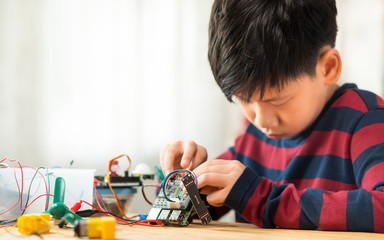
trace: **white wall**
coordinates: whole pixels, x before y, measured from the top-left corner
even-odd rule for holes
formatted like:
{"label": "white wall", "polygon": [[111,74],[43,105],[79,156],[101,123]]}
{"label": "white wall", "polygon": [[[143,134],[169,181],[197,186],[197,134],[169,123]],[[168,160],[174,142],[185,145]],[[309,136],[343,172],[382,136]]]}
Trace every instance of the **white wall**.
{"label": "white wall", "polygon": [[343,69],[341,78],[341,82],[355,82],[360,88],[372,91],[383,97],[384,95],[384,6],[384,0],[370,0],[366,1],[356,0],[337,0],[338,8],[338,18],[339,32],[337,42],[337,47],[340,51],[343,63]]}
{"label": "white wall", "polygon": [[76,168],[95,168],[100,175],[105,173],[108,160],[122,153],[126,153],[131,156],[133,163],[146,162],[152,165],[158,164],[160,150],[165,144],[178,140],[195,140],[208,147],[212,157],[224,151],[236,135],[239,128],[239,112],[236,107],[227,103],[211,74],[207,58],[208,20],[212,1],[202,0],[133,0],[129,1],[85,0],[1,0],[0,5],[0,87],[0,157],[18,158],[23,163],[36,166],[58,166],[67,167],[72,159]]}

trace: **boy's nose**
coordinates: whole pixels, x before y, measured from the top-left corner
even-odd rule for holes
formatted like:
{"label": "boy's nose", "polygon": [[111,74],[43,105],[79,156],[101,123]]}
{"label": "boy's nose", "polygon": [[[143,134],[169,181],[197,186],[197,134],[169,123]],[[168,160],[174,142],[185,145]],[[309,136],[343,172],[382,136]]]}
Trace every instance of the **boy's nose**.
{"label": "boy's nose", "polygon": [[255,110],[256,115],[254,121],[255,125],[263,129],[267,129],[275,127],[277,127],[278,123],[278,120],[276,115],[271,110],[259,108],[256,112]]}

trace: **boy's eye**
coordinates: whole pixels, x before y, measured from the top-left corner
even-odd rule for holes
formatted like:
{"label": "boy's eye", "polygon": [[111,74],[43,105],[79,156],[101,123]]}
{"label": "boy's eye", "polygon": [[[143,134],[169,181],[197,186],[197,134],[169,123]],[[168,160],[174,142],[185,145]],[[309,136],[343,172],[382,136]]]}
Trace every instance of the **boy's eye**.
{"label": "boy's eye", "polygon": [[271,102],[272,105],[277,106],[282,106],[289,102],[289,100],[283,100],[285,101],[281,101]]}

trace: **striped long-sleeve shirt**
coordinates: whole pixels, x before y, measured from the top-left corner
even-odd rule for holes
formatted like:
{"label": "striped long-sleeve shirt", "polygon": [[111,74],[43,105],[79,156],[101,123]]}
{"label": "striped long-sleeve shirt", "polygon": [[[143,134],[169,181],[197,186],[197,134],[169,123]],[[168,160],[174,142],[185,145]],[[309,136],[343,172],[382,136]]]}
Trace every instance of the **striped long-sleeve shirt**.
{"label": "striped long-sleeve shirt", "polygon": [[353,84],[345,84],[337,90],[314,123],[306,130],[294,138],[276,140],[268,138],[250,123],[245,133],[236,140],[235,145],[222,155],[220,159],[235,159],[240,161],[247,167],[233,187],[226,200],[225,205],[236,210],[244,219],[261,227],[275,227],[309,229],[384,232],[384,101],[379,97],[371,92],[360,90]]}

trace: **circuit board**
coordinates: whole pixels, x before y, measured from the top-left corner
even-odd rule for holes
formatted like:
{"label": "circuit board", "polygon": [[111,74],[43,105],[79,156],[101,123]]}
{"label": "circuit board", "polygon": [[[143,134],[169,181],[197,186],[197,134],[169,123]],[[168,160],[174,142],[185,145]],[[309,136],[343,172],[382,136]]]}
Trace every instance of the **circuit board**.
{"label": "circuit board", "polygon": [[[152,220],[159,220],[167,225],[174,226],[187,226],[192,220],[192,216],[196,213],[204,225],[207,225],[212,219],[204,202],[201,198],[198,190],[191,173],[190,172],[184,176],[177,174],[167,182],[164,188],[166,196],[165,196],[163,191],[160,191],[148,215],[147,219]],[[183,183],[187,192],[186,194],[180,184]]]}
{"label": "circuit board", "polygon": [[188,194],[184,193],[183,189],[181,188],[182,178],[180,175],[176,175],[173,179],[169,180],[167,190],[166,192],[168,199],[175,201],[173,202],[168,201],[164,195],[163,191],[160,191],[147,217],[148,220],[157,220],[161,221],[167,225],[174,226],[185,226],[189,225],[193,213],[194,209],[193,205],[189,198]]}

